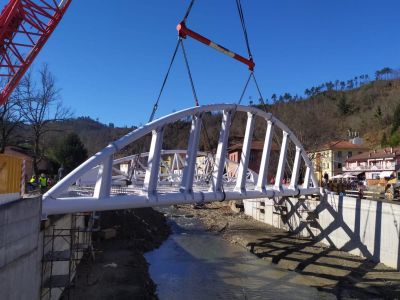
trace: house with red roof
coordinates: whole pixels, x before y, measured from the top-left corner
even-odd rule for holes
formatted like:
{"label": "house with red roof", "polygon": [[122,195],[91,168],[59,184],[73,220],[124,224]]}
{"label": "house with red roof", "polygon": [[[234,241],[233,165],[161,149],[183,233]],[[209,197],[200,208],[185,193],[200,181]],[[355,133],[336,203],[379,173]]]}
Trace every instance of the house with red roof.
{"label": "house with red roof", "polygon": [[314,150],[309,152],[309,157],[313,164],[318,180],[322,181],[326,173],[329,178],[343,173],[343,168],[345,165],[346,160],[354,156],[362,153],[369,150],[364,144],[363,139],[358,137],[353,138],[348,140],[338,140],[329,142],[324,144],[320,146]]}
{"label": "house with red roof", "polygon": [[368,151],[348,158],[343,169],[346,174],[357,175],[361,173],[365,173],[365,178],[368,180],[378,179],[382,179],[390,177],[395,175],[397,178],[400,171],[400,148],[383,148],[383,149]]}

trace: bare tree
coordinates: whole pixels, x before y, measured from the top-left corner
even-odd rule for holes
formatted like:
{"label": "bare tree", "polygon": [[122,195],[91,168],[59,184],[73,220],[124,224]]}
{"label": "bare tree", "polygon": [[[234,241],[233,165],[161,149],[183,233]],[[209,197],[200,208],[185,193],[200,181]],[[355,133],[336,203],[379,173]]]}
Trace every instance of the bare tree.
{"label": "bare tree", "polygon": [[31,132],[30,137],[30,141],[34,155],[33,160],[33,165],[35,174],[38,174],[38,164],[43,159],[45,147],[42,143],[44,137],[49,131],[54,130],[54,123],[64,120],[71,117],[71,113],[69,109],[65,108],[62,104],[59,95],[60,90],[56,87],[54,75],[49,70],[48,66],[45,63],[38,72],[38,82],[35,81],[31,71],[23,79],[19,87],[19,91],[22,99],[20,109],[24,121],[30,128]]}
{"label": "bare tree", "polygon": [[4,153],[6,146],[8,146],[15,137],[14,133],[16,128],[21,124],[21,120],[22,116],[20,112],[20,104],[19,97],[15,94],[9,98],[7,102],[0,106],[0,153]]}

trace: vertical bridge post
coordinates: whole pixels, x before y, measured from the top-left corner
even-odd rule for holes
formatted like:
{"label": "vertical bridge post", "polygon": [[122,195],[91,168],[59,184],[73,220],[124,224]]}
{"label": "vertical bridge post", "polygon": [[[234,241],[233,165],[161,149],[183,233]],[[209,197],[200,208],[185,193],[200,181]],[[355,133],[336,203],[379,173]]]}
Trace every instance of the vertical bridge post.
{"label": "vertical bridge post", "polygon": [[298,181],[300,168],[301,158],[301,151],[302,151],[300,147],[296,146],[296,152],[293,167],[290,185],[289,188],[295,190],[297,189],[298,185]]}
{"label": "vertical bridge post", "polygon": [[231,111],[223,111],[223,113],[220,133],[215,161],[213,173],[213,186],[210,188],[219,193],[221,191],[223,176],[223,170],[224,172],[226,154],[229,135],[229,131],[231,124]]}
{"label": "vertical bridge post", "polygon": [[266,188],[269,168],[270,154],[272,146],[272,142],[274,126],[272,121],[268,120],[266,133],[265,138],[264,145],[261,162],[260,167],[259,174],[256,187],[257,190],[265,192]]}
{"label": "vertical bridge post", "polygon": [[285,131],[283,131],[283,136],[280,154],[277,171],[275,180],[275,184],[274,188],[277,190],[282,190],[282,182],[284,174],[287,153],[288,139],[289,134]]}
{"label": "vertical bridge post", "polygon": [[193,116],[190,134],[189,138],[188,149],[186,154],[186,158],[183,172],[181,185],[180,190],[182,192],[191,193],[193,186],[193,180],[194,178],[198,147],[201,129],[202,122],[201,115],[199,116]]}
{"label": "vertical bridge post", "polygon": [[304,189],[308,189],[309,187],[310,175],[310,171],[311,173],[310,167],[307,167],[306,170],[304,178],[303,187]]}
{"label": "vertical bridge post", "polygon": [[148,164],[145,175],[144,184],[144,188],[148,193],[149,195],[153,195],[156,193],[160,164],[161,151],[162,147],[163,137],[163,126],[154,130],[153,129],[151,144],[148,159]]}
{"label": "vertical bridge post", "polygon": [[246,183],[249,160],[251,152],[251,147],[254,128],[255,120],[255,114],[248,112],[247,115],[248,115],[247,122],[244,139],[241,156],[240,159],[238,172],[235,190],[244,193],[246,189]]}
{"label": "vertical bridge post", "polygon": [[104,198],[106,198],[110,196],[111,186],[112,177],[113,157],[114,156],[110,155],[103,162],[99,168],[97,179],[94,190],[93,197],[97,199]]}

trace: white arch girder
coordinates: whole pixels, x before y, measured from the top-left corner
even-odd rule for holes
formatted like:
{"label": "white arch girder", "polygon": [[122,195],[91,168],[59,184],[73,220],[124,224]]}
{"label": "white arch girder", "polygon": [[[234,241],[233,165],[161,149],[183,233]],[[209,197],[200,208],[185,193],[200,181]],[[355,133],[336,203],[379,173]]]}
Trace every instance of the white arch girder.
{"label": "white arch girder", "polygon": [[[110,210],[184,203],[208,202],[226,200],[256,199],[270,197],[316,194],[321,193],[315,176],[312,165],[304,149],[298,140],[288,127],[270,114],[254,107],[230,104],[215,104],[186,109],[166,116],[140,127],[108,145],[74,170],[43,195],[43,214],[47,215],[91,211]],[[189,142],[189,151],[185,161],[186,172],[180,189],[162,189],[159,185],[159,171],[160,159],[163,152],[161,148],[163,135],[163,129],[166,125],[188,117],[201,119],[201,115],[206,112],[222,112],[223,116],[217,153],[214,159],[214,168],[210,187],[196,187],[193,178],[195,174],[193,167],[194,148],[198,150],[198,133],[194,122],[191,135],[192,143]],[[127,189],[125,194],[113,194],[111,185],[113,168],[113,155],[127,145],[152,132],[151,148],[148,157],[148,164],[145,177],[144,187]],[[245,140],[243,144],[242,155],[237,172],[240,180],[236,184],[236,189],[226,190],[223,185],[224,167],[227,154],[227,137],[233,112],[244,112],[248,114],[248,118]],[[269,163],[269,155],[273,130],[281,129],[283,133],[283,140],[276,177],[281,179],[286,162],[287,141],[291,141],[296,147],[296,155],[291,184],[289,187],[282,186],[280,180],[272,187],[267,186],[266,179],[266,173]],[[255,117],[266,119],[268,126],[266,131],[265,148],[262,155],[261,175],[256,184],[251,185],[245,182],[243,174],[247,174],[248,166],[249,145],[251,143]],[[68,190],[78,179],[98,166],[98,176],[94,194],[90,196],[73,197],[68,194]],[[306,173],[303,185],[300,188],[297,184],[300,160],[305,162]],[[196,125],[199,130],[202,126]],[[190,165],[186,165],[188,160]]]}

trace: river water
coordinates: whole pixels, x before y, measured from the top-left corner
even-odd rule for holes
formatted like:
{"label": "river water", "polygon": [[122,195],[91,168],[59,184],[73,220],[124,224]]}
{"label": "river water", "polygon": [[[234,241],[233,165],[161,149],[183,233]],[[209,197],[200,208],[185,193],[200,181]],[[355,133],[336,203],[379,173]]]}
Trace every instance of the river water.
{"label": "river water", "polygon": [[225,299],[337,299],[333,295],[321,292],[314,288],[300,284],[301,280],[301,275],[295,272],[280,269],[268,262],[258,258],[240,246],[231,244],[215,234],[205,231],[198,220],[194,219],[189,215],[180,215],[175,209],[169,208],[162,210],[169,218],[173,233],[159,248],[145,255],[149,265],[151,277],[157,286],[157,294],[161,300],[177,299],[181,300],[188,299],[192,300]]}

